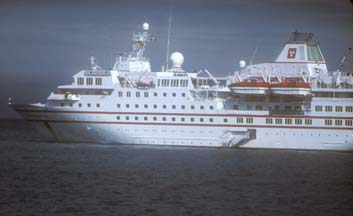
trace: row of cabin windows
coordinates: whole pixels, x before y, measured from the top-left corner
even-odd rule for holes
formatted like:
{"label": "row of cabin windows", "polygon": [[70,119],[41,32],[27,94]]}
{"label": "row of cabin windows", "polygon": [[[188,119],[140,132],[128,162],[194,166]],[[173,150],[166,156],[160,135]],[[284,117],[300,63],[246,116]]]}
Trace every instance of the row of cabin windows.
{"label": "row of cabin windows", "polygon": [[188,85],[188,80],[184,79],[180,80],[174,79],[176,80],[172,79],[173,80],[165,79],[158,79],[157,84],[158,87],[187,87]]}
{"label": "row of cabin windows", "polygon": [[[92,107],[92,104],[91,103],[87,103],[86,106],[88,107]],[[97,103],[94,105],[98,108],[100,108],[100,104],[98,103]],[[64,103],[60,103],[60,106],[63,107],[67,104]],[[73,103],[69,103],[68,106],[73,107]],[[82,103],[78,103],[78,107],[82,107]]]}
{"label": "row of cabin windows", "polygon": [[[145,105],[141,106],[142,107],[146,109],[150,108],[148,104],[143,104]],[[199,107],[200,110],[204,110],[205,108],[206,107],[202,105],[200,106]],[[135,104],[134,108],[140,108],[140,105],[141,104]],[[191,104],[190,109],[194,110],[196,106],[192,105]],[[155,104],[153,106],[154,109],[157,109],[159,105]],[[186,107],[185,105],[181,105],[180,107],[181,109],[185,109]],[[130,104],[125,104],[126,109],[127,108],[130,108]],[[162,105],[163,110],[164,109],[167,109],[167,105]],[[171,105],[172,110],[173,109],[176,109],[176,105]],[[117,108],[121,108],[122,107],[121,104],[117,104]],[[209,106],[209,109],[212,110],[214,109],[214,106]]]}
{"label": "row of cabin windows", "polygon": [[[272,123],[279,124],[283,124],[283,119],[281,118],[275,118],[273,122],[273,118],[266,118],[266,124],[274,124]],[[284,120],[284,124],[289,125],[293,124],[293,119],[285,118]],[[297,125],[301,125],[303,124],[303,120],[301,119],[294,119],[294,124]],[[305,119],[304,121],[305,125],[312,125],[312,119]]]}
{"label": "row of cabin windows", "polygon": [[[301,106],[297,105],[299,106],[293,106],[295,107],[289,106],[285,106],[284,109],[286,111],[295,111],[299,112],[303,110],[302,109]],[[264,110],[262,105],[255,105],[255,110],[259,111]],[[276,111],[279,111],[280,110],[280,106],[278,105],[277,105],[272,108]],[[246,108],[246,110],[252,110],[253,106],[249,105],[247,105]],[[233,109],[238,110],[239,110],[239,105],[233,105]]]}
{"label": "row of cabin windows", "polygon": [[[141,97],[141,92],[135,92],[135,97],[137,98]],[[149,92],[143,92],[143,97],[148,98],[149,96]],[[126,97],[132,97],[132,96],[131,92],[126,92]],[[123,97],[123,92],[121,91],[118,92],[118,97]],[[158,93],[156,92],[154,92],[153,95],[154,97],[158,97]],[[165,92],[161,94],[164,96],[162,97],[167,97],[167,93]],[[183,97],[186,97],[186,93],[181,93],[182,98]],[[177,95],[176,93],[172,93],[172,97],[176,97]]]}
{"label": "row of cabin windows", "polygon": [[[87,78],[86,79],[86,85],[93,85],[93,81],[95,81],[95,85],[102,85],[102,78],[95,78],[95,79],[91,77]],[[78,77],[77,80],[77,85],[84,85],[84,78],[82,77]]]}
{"label": "row of cabin windows", "polygon": [[[333,125],[333,122],[334,122],[334,125],[337,126],[342,126],[343,124],[343,120],[336,120],[338,119],[334,120],[328,119],[326,120],[325,121],[325,125],[329,126]],[[346,126],[352,126],[353,124],[353,120],[345,120],[344,122]]]}
{"label": "row of cabin windows", "polygon": [[[130,120],[130,117],[136,121],[142,120],[146,121],[150,120],[157,121],[158,119],[156,116],[152,117],[144,116],[143,118],[138,116],[133,117],[129,116],[125,116],[124,120]],[[190,122],[194,122],[198,120],[200,122],[206,122],[207,119],[203,118],[198,118],[198,119],[191,117],[193,118],[189,118],[189,119]],[[173,122],[177,121],[177,118],[175,117],[170,117],[172,118],[168,118],[169,120]],[[183,122],[187,121],[187,118],[181,116],[180,121]],[[116,120],[122,120],[123,118],[124,117],[118,116],[116,116]],[[215,120],[212,118],[208,118],[208,122],[212,123]],[[163,121],[167,121],[167,117],[161,117],[160,119]],[[224,119],[224,122],[228,122],[228,120],[226,119]]]}
{"label": "row of cabin windows", "polygon": [[[331,112],[333,111],[333,107],[331,106],[324,106],[325,113],[326,112]],[[318,112],[322,112],[323,110],[323,106],[319,105],[315,106],[315,111]],[[345,112],[353,112],[353,106],[345,106]],[[335,111],[338,112],[343,112],[343,106],[335,106]]]}

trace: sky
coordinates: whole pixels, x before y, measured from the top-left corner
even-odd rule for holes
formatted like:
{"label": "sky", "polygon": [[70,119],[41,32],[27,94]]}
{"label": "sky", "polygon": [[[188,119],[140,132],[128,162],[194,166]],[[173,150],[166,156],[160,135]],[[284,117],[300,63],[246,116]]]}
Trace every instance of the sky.
{"label": "sky", "polygon": [[[228,75],[238,69],[240,60],[250,61],[257,46],[257,51],[252,64],[274,61],[293,31],[310,32],[314,33],[314,41],[320,42],[321,49],[325,57],[329,70],[336,70],[347,48],[353,46],[353,6],[350,0],[203,0],[111,0],[107,1],[81,0],[0,0],[0,118],[19,117],[7,105],[8,97],[12,97],[14,103],[30,103],[45,102],[46,97],[59,85],[69,84],[73,81],[72,76],[83,69],[88,69],[90,65],[89,56],[95,56],[97,64],[105,68],[111,68],[115,54],[131,51],[131,33],[142,29],[142,23],[149,22],[151,33],[158,39],[148,46],[145,53],[151,60],[152,70],[159,71],[162,65],[166,63],[169,10],[172,8],[172,20],[170,40],[170,52],[178,51],[182,53],[185,59],[183,69],[187,71],[207,69],[216,76]],[[353,71],[353,57],[351,52],[342,70]]]}

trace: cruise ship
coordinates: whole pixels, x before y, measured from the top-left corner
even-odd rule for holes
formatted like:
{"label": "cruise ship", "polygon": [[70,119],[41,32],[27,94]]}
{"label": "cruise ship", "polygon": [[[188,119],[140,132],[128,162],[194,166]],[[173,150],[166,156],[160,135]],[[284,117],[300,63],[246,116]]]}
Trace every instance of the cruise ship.
{"label": "cruise ship", "polygon": [[341,67],[332,73],[327,70],[326,62],[318,43],[312,42],[313,34],[294,32],[275,61],[267,63],[247,65],[245,61],[240,61],[240,68],[229,76],[219,77],[206,70],[188,72],[183,69],[184,56],[179,52],[175,52],[170,55],[171,66],[162,67],[161,71],[152,72],[149,59],[144,56],[145,47],[155,39],[150,33],[148,23],[144,23],[140,32],[132,34],[132,51],[124,55],[117,56],[114,64],[111,69],[103,69],[96,62],[94,57],[90,58],[91,68],[83,70],[74,75],[72,84],[58,86],[56,90],[50,94],[45,103],[23,104],[15,104],[9,101],[9,105],[26,120],[31,122],[44,136],[48,136],[59,142],[85,142],[154,145],[187,146],[236,148],[263,148],[353,151],[353,73],[342,72],[343,59]]}

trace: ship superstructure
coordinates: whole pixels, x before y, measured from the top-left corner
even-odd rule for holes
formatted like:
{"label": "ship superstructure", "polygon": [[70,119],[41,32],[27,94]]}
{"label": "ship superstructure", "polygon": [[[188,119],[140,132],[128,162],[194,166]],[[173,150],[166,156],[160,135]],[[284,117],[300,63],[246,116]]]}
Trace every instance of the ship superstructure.
{"label": "ship superstructure", "polygon": [[183,70],[184,56],[177,51],[171,55],[172,67],[158,72],[151,72],[150,60],[143,55],[146,44],[155,39],[149,32],[149,26],[146,22],[143,26],[143,32],[133,35],[133,45],[132,52],[126,55],[117,57],[112,69],[106,70],[97,65],[93,56],[91,60],[91,69],[83,70],[73,76],[74,82],[69,85],[59,86],[55,92],[51,93],[44,104],[39,103],[27,105],[11,104],[11,106],[27,120],[32,122],[42,133],[59,141],[65,141],[187,146],[302,149],[339,150],[353,150],[353,73],[344,73],[339,70],[330,74],[318,43],[311,43],[313,34],[294,32],[277,59],[273,62],[246,66],[244,61],[240,61],[240,71],[234,72],[234,76],[222,77],[215,77],[208,71],[188,72]]}

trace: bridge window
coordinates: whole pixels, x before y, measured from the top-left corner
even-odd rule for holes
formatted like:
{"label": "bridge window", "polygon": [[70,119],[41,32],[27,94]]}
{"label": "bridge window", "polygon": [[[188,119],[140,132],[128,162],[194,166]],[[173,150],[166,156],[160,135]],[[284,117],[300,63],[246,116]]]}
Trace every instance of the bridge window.
{"label": "bridge window", "polygon": [[87,78],[86,81],[87,85],[93,85],[93,78]]}
{"label": "bridge window", "polygon": [[102,78],[95,78],[95,81],[96,85],[102,85]]}
{"label": "bridge window", "polygon": [[80,77],[78,78],[77,79],[77,84],[80,85],[84,85],[84,78]]}

